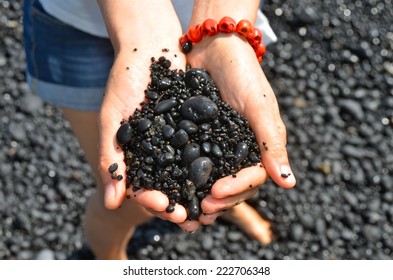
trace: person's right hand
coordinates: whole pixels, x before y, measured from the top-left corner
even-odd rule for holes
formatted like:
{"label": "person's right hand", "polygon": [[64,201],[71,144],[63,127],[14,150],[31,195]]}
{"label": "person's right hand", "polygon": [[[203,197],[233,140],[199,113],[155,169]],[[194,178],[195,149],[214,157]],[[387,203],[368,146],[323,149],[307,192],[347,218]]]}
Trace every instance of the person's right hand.
{"label": "person's right hand", "polygon": [[[125,184],[126,170],[123,150],[117,145],[116,134],[122,120],[128,120],[144,99],[144,92],[150,80],[150,73],[151,57],[157,59],[162,56],[166,57],[172,62],[171,69],[185,69],[186,62],[184,54],[180,51],[178,39],[181,35],[181,27],[169,0],[158,5],[154,3],[147,3],[140,1],[107,1],[101,0],[100,2],[106,20],[109,33],[116,52],[115,61],[108,79],[103,102],[99,115],[98,123],[100,132],[99,151],[99,170],[104,186],[104,203],[107,209],[117,209],[122,203],[126,195],[130,195],[130,200],[144,207],[155,216],[180,224],[186,220],[187,216],[185,208],[179,204],[175,206],[175,211],[169,214],[165,211],[169,203],[168,197],[159,191],[150,191],[142,189],[134,193],[131,188],[127,189]],[[117,174],[122,174],[124,179],[119,181],[111,178],[108,168],[113,162],[118,164]],[[141,12],[142,8],[146,9],[147,13]],[[183,225],[183,229],[187,230],[187,225]],[[163,52],[164,47],[170,51]]]}

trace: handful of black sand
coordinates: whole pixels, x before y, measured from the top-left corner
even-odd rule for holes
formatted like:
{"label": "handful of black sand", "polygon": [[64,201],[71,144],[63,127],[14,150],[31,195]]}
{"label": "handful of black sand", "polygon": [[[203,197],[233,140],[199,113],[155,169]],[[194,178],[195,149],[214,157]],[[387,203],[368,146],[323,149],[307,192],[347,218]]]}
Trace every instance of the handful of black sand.
{"label": "handful of black sand", "polygon": [[126,165],[126,188],[132,187],[134,192],[142,188],[150,190],[159,190],[169,197],[170,204],[165,211],[172,212],[176,203],[183,205],[187,211],[189,219],[196,220],[201,212],[200,203],[205,196],[209,194],[212,186],[218,179],[230,175],[234,176],[240,169],[260,163],[260,153],[254,134],[249,127],[247,120],[227,104],[221,100],[219,91],[208,73],[202,69],[192,68],[186,71],[169,69],[171,62],[164,57],[160,57],[157,61],[152,57],[151,72],[151,82],[145,92],[146,99],[128,120],[123,120],[116,136],[119,144],[124,152]]}

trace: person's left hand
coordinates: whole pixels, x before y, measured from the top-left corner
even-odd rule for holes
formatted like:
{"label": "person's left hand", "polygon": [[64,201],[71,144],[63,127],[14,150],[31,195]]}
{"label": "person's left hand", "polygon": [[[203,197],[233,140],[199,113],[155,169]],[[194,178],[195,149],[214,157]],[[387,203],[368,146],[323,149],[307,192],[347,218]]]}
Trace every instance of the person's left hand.
{"label": "person's left hand", "polygon": [[253,50],[246,40],[237,34],[219,34],[213,37],[206,37],[200,42],[194,45],[193,49],[186,57],[193,68],[205,68],[212,77],[220,91],[222,99],[230,105],[247,119],[251,128],[255,134],[261,152],[262,164],[240,170],[235,178],[228,176],[217,181],[212,187],[211,194],[202,201],[201,206],[204,214],[200,215],[200,222],[207,224],[212,222],[227,209],[245,201],[256,193],[259,185],[264,184],[269,176],[275,183],[284,188],[291,188],[297,183],[290,167],[286,149],[286,128],[281,118],[277,101],[273,91],[265,76]]}

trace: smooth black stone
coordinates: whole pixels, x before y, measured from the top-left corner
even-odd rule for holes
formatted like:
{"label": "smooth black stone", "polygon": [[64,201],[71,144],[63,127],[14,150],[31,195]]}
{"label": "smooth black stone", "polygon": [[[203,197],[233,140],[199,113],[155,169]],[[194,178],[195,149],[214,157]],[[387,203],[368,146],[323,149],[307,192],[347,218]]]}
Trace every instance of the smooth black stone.
{"label": "smooth black stone", "polygon": [[152,121],[148,119],[145,119],[145,118],[138,121],[138,129],[140,132],[144,132],[149,129],[152,123]]}
{"label": "smooth black stone", "polygon": [[126,122],[122,124],[118,130],[116,135],[117,143],[121,146],[126,144],[132,139],[133,135],[133,130],[131,126],[128,122]]}
{"label": "smooth black stone", "polygon": [[118,164],[116,163],[114,163],[110,165],[108,169],[109,172],[111,173],[115,172],[118,168]]}
{"label": "smooth black stone", "polygon": [[202,95],[198,95],[190,98],[185,101],[180,108],[180,112],[183,117],[196,123],[200,123],[214,119],[218,115],[219,111],[216,103],[207,97]]}
{"label": "smooth black stone", "polygon": [[189,88],[194,89],[194,90],[199,88],[200,87],[200,83],[198,79],[195,77],[191,77],[190,81],[188,85]]}
{"label": "smooth black stone", "polygon": [[143,140],[141,143],[141,147],[144,152],[149,155],[153,155],[154,151],[154,148],[151,143],[146,141],[147,140]]}
{"label": "smooth black stone", "polygon": [[186,86],[192,88],[192,82],[193,78],[197,78],[199,82],[205,84],[211,81],[212,80],[210,76],[205,69],[199,68],[191,68],[186,72],[184,80],[186,84]]}
{"label": "smooth black stone", "polygon": [[175,129],[172,126],[168,125],[164,125],[162,128],[162,134],[164,139],[167,140],[171,139],[175,133]]}
{"label": "smooth black stone", "polygon": [[182,129],[179,129],[174,135],[171,140],[171,145],[177,148],[180,148],[187,144],[188,140],[189,142],[189,137],[186,131]]}
{"label": "smooth black stone", "polygon": [[361,104],[355,100],[349,99],[341,99],[339,100],[338,100],[337,104],[342,111],[349,114],[353,117],[357,119],[355,120],[361,121],[363,120],[365,115],[363,110]]}
{"label": "smooth black stone", "polygon": [[191,200],[187,202],[186,207],[187,212],[188,214],[188,218],[191,220],[196,220],[198,219],[201,212],[200,209],[199,200],[194,196]]}
{"label": "smooth black stone", "polygon": [[197,189],[201,187],[206,184],[208,180],[213,167],[213,163],[210,158],[206,157],[199,157],[192,162],[189,169],[189,179],[193,182]]}
{"label": "smooth black stone", "polygon": [[234,165],[237,166],[247,157],[249,149],[247,144],[243,142],[241,142],[237,144],[234,151]]}
{"label": "smooth black stone", "polygon": [[210,137],[209,134],[202,134],[199,136],[199,140],[202,142],[206,142],[209,141]]}
{"label": "smooth black stone", "polygon": [[146,94],[146,98],[147,98],[154,101],[158,99],[160,96],[158,92],[154,91],[147,91]]}
{"label": "smooth black stone", "polygon": [[164,150],[174,156],[175,156],[175,152],[176,153],[174,148],[170,145],[165,145]]}
{"label": "smooth black stone", "polygon": [[174,206],[170,204],[170,205],[167,206],[166,211],[167,213],[171,213],[174,212],[175,208]]}
{"label": "smooth black stone", "polygon": [[202,152],[206,153],[204,154],[209,154],[211,151],[211,144],[208,142],[203,142],[201,148]]}
{"label": "smooth black stone", "polygon": [[174,99],[168,99],[160,102],[155,106],[153,110],[155,114],[162,114],[167,112],[178,105],[178,102]]}
{"label": "smooth black stone", "polygon": [[215,144],[213,144],[211,150],[211,154],[214,156],[218,158],[222,158],[223,157],[223,153],[219,145]]}
{"label": "smooth black stone", "polygon": [[162,153],[157,157],[157,161],[158,165],[163,166],[163,167],[167,166],[171,164],[175,161],[175,156],[170,153]]}
{"label": "smooth black stone", "polygon": [[171,127],[176,127],[176,124],[173,118],[170,113],[166,113],[165,115],[164,113],[164,117],[165,121],[167,124],[173,126]]}
{"label": "smooth black stone", "polygon": [[198,132],[198,126],[193,122],[189,120],[181,120],[178,125],[178,128],[181,129],[185,130],[189,135],[191,135],[197,132]]}
{"label": "smooth black stone", "polygon": [[192,46],[193,46],[191,42],[189,41],[187,42],[182,45],[182,49],[183,53],[187,54],[192,50]]}
{"label": "smooth black stone", "polygon": [[190,143],[183,148],[182,153],[182,163],[187,166],[193,162],[193,161],[199,157],[200,157],[200,146],[196,143]]}
{"label": "smooth black stone", "polygon": [[172,82],[169,78],[166,77],[162,78],[162,79],[158,81],[157,86],[159,90],[165,90],[170,88],[172,83]]}

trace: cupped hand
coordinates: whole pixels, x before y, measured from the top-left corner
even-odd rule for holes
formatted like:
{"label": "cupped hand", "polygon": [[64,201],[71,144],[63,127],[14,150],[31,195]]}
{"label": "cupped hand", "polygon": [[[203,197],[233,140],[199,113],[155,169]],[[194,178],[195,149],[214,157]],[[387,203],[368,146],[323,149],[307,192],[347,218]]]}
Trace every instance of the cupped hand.
{"label": "cupped hand", "polygon": [[230,176],[220,179],[212,187],[211,194],[202,201],[202,209],[205,215],[201,215],[201,221],[206,224],[211,222],[226,209],[243,201],[255,194],[258,185],[263,184],[269,177],[278,185],[284,188],[292,188],[296,183],[296,179],[290,167],[286,147],[286,128],[281,118],[277,101],[274,93],[262,70],[253,50],[246,40],[236,34],[219,34],[213,37],[206,37],[200,42],[194,45],[193,49],[187,56],[188,62],[194,67],[207,69],[220,91],[223,100],[247,119],[251,128],[255,134],[260,148],[262,160],[261,166],[255,166],[241,170],[234,179]]}
{"label": "cupped hand", "polygon": [[[176,39],[168,40],[168,42],[160,42],[160,47],[148,45],[137,45],[128,50],[120,52],[116,55],[115,61],[110,73],[108,80],[103,103],[100,111],[98,120],[100,133],[99,152],[99,170],[104,186],[104,204],[109,209],[116,209],[121,205],[126,195],[132,200],[144,207],[156,216],[170,221],[176,223],[183,223],[187,217],[186,209],[180,205],[176,205],[174,213],[166,213],[166,209],[169,204],[169,200],[163,193],[156,191],[140,190],[133,193],[132,188],[126,189],[125,179],[119,180],[112,179],[111,175],[108,171],[108,167],[113,163],[119,164],[116,172],[126,178],[126,168],[123,151],[117,143],[116,134],[122,120],[128,120],[134,112],[136,108],[141,108],[140,104],[144,99],[144,92],[150,80],[150,73],[151,57],[159,58],[160,56],[164,56],[171,60],[173,69],[185,69],[185,56],[180,52]],[[170,49],[162,52],[163,48]]]}

